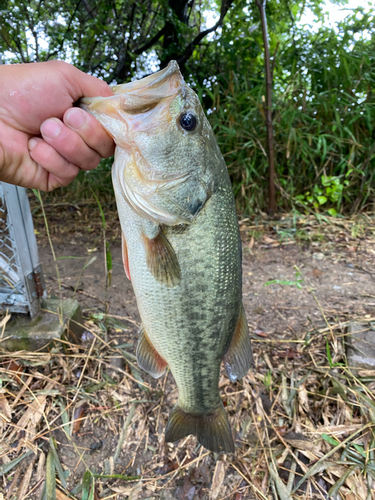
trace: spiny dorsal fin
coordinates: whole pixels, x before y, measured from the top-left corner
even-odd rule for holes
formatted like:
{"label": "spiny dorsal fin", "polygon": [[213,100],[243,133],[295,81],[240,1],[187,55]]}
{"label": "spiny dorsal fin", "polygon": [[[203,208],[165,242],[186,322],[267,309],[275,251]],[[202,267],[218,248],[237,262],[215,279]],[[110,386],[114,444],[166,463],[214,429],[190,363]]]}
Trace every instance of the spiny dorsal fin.
{"label": "spiny dorsal fin", "polygon": [[180,282],[181,274],[179,263],[176,255],[169,241],[160,229],[159,233],[152,240],[143,234],[143,240],[146,251],[146,260],[148,268],[156,280],[170,288],[177,286]]}
{"label": "spiny dorsal fin", "polygon": [[166,361],[162,358],[151,343],[147,335],[142,326],[141,326],[139,339],[136,352],[138,365],[145,371],[155,378],[159,378],[164,374],[167,365]]}
{"label": "spiny dorsal fin", "polygon": [[223,359],[226,370],[231,382],[241,379],[246,375],[252,363],[253,359],[248,327],[243,305],[241,303],[241,308],[240,313],[232,339],[228,350]]}
{"label": "spiny dorsal fin", "polygon": [[196,435],[199,443],[209,450],[216,452],[223,452],[230,453],[235,451],[233,439],[227,416],[222,403],[212,413],[198,415],[190,414],[181,409],[177,404],[172,411],[166,428],[165,435],[166,441],[171,442],[181,439],[190,434]]}

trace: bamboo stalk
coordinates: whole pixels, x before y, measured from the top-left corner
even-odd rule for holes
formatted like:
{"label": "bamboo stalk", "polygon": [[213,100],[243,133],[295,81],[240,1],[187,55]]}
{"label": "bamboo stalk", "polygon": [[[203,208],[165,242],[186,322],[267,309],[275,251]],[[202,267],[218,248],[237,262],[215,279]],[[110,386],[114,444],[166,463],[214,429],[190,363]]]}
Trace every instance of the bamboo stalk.
{"label": "bamboo stalk", "polygon": [[266,82],[266,94],[264,107],[265,109],[265,119],[267,131],[267,143],[269,167],[269,194],[268,211],[272,214],[277,211],[275,188],[275,166],[274,141],[272,115],[272,95],[273,77],[271,69],[268,36],[268,32],[266,14],[266,1],[254,0],[257,6],[260,14],[264,49],[265,70]]}

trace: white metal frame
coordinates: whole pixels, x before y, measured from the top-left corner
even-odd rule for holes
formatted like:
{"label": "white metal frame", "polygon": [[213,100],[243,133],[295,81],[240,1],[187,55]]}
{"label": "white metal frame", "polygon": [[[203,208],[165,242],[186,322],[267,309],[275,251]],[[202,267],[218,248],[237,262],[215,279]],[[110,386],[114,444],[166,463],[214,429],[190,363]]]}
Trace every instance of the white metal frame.
{"label": "white metal frame", "polygon": [[31,317],[35,317],[39,312],[39,297],[43,296],[44,283],[38,253],[31,212],[26,189],[0,182],[0,221],[1,225],[0,232],[0,309],[23,313],[30,313]]}

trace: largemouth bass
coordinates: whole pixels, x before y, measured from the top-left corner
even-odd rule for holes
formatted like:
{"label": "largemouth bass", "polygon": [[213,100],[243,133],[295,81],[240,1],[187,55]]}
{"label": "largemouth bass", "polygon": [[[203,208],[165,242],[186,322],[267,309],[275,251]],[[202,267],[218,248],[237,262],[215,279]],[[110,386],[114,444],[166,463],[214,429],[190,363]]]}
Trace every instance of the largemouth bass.
{"label": "largemouth bass", "polygon": [[252,359],[249,333],[242,303],[241,243],[232,190],[226,166],[217,144],[212,130],[194,91],[186,85],[176,62],[172,61],[167,68],[141,80],[113,87],[114,97],[83,98],[79,105],[99,120],[116,142],[115,160],[112,169],[112,177],[123,236],[123,257],[126,274],[132,282],[142,322],[137,349],[138,365],[155,378],[162,376],[168,364],[176,381],[179,392],[178,400],[170,415],[166,430],[166,441],[174,441],[194,433],[202,445],[213,451],[234,452],[233,437],[218,389],[220,366],[223,361],[231,382],[240,379],[247,373]]}

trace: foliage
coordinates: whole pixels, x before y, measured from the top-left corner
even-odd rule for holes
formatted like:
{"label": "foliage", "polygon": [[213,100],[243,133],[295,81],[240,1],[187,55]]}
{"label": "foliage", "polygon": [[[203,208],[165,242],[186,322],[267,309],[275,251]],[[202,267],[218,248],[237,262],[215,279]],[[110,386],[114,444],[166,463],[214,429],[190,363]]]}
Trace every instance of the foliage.
{"label": "foliage", "polygon": [[[311,205],[314,209],[320,208],[331,213],[354,210],[374,202],[373,180],[374,170],[374,96],[372,91],[374,76],[374,14],[359,15],[360,8],[335,29],[323,26],[311,32],[271,8],[277,4],[269,1],[269,23],[275,30],[271,36],[271,53],[276,51],[274,75],[274,119],[279,199],[279,205],[289,208],[295,204],[298,209]],[[209,116],[230,169],[239,207],[250,214],[257,207],[264,207],[267,175],[266,132],[264,121],[264,89],[260,34],[258,27],[245,39],[245,31],[255,20],[255,13],[249,12],[240,19],[227,15],[221,38],[217,41],[220,51],[211,57],[217,70],[217,77],[203,83],[209,89],[210,103],[206,101],[212,112]],[[297,1],[292,9],[295,13],[298,6]]]}
{"label": "foliage", "polygon": [[42,0],[26,2],[17,0],[7,0],[0,12],[1,35],[0,47],[11,55],[7,58],[12,62],[22,62],[45,61],[51,59],[66,59],[84,71],[92,73],[110,83],[120,83],[135,75],[152,71],[152,58],[145,61],[145,54],[150,54],[151,49],[154,53],[154,59],[164,66],[172,59],[176,59],[183,68],[196,46],[210,33],[218,29],[233,0],[223,0],[218,21],[211,29],[205,29],[200,11],[193,7],[193,3],[182,0],[115,0],[97,3],[90,0],[65,0],[58,2],[51,0]]}
{"label": "foliage", "polygon": [[[1,22],[0,46],[6,60],[17,62],[63,58],[109,82],[118,82],[140,77],[173,58],[179,61],[186,79],[199,94],[229,168],[239,210],[247,215],[267,207],[267,176],[268,162],[266,148],[264,61],[259,13],[254,0],[225,0],[221,3],[195,3],[178,0],[116,0],[94,4],[87,0],[66,0],[62,2],[9,0],[0,12]],[[294,208],[302,212],[321,211],[333,215],[374,207],[374,176],[375,146],[373,125],[375,117],[374,102],[375,54],[374,8],[358,7],[342,22],[333,28],[325,23],[324,4],[318,0],[267,0],[267,14],[274,83],[273,119],[274,127],[278,206],[282,209]],[[73,198],[90,197],[91,188],[107,199],[113,198],[109,172],[109,163],[107,159],[97,171],[81,175],[69,190]],[[309,10],[315,17],[313,26],[303,26],[303,16]],[[345,0],[330,0],[338,6],[345,5]]]}

